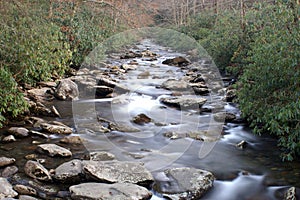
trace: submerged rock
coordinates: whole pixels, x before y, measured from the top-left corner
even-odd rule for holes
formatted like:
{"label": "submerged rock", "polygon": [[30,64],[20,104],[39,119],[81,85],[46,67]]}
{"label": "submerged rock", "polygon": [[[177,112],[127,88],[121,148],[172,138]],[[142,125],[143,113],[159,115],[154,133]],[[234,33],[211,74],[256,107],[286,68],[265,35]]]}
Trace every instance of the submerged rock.
{"label": "submerged rock", "polygon": [[71,198],[74,200],[80,200],[84,199],[95,200],[146,200],[151,199],[152,193],[145,188],[140,186],[128,183],[117,183],[113,184],[95,183],[83,183],[83,184],[71,186],[69,189],[71,193]]}
{"label": "submerged rock", "polygon": [[148,184],[154,181],[152,174],[144,167],[142,163],[131,162],[109,161],[84,161],[83,164],[84,164],[83,169],[85,173],[86,174],[93,179],[100,181],[108,182],[111,183],[115,183],[119,182],[120,183],[129,183]]}
{"label": "submerged rock", "polygon": [[166,98],[161,98],[160,101],[165,104],[171,106],[177,107],[181,109],[190,108],[198,109],[201,107],[205,104],[207,100],[204,98],[198,98],[180,97],[164,97]]}
{"label": "submerged rock", "polygon": [[163,194],[167,194],[164,196],[174,199],[186,200],[195,199],[200,199],[207,191],[213,187],[213,183],[215,178],[212,173],[204,170],[191,168],[175,168],[173,169],[169,169],[164,172],[164,174],[167,180],[160,183],[160,189]]}
{"label": "submerged rock", "polygon": [[112,154],[104,151],[100,151],[98,152],[91,152],[90,155],[90,159],[94,161],[106,161],[113,160],[115,159],[115,155]]}
{"label": "submerged rock", "polygon": [[48,155],[52,157],[57,156],[65,157],[69,157],[72,156],[72,152],[67,149],[64,148],[55,144],[41,144],[43,145],[38,145],[37,150],[37,151],[41,153],[46,152],[47,152]]}
{"label": "submerged rock", "polygon": [[30,134],[27,133],[29,132],[28,129],[21,127],[12,127],[8,129],[8,133],[9,133],[15,136],[16,137],[18,137],[23,138],[21,137],[26,137]]}
{"label": "submerged rock", "polygon": [[1,178],[0,176],[0,199],[8,198],[12,198],[17,196],[18,194],[15,190],[14,192],[12,185],[8,182],[6,178]]}
{"label": "submerged rock", "polygon": [[24,170],[25,172],[28,176],[38,180],[44,181],[48,181],[52,180],[51,176],[49,172],[44,166],[39,163],[35,161],[27,161],[25,165]]}
{"label": "submerged rock", "polygon": [[16,160],[13,158],[4,157],[0,157],[0,167],[2,167],[13,164],[13,162],[14,164]]}
{"label": "submerged rock", "polygon": [[55,94],[56,97],[61,100],[72,100],[77,98],[79,94],[79,92],[77,84],[70,79],[62,79],[56,89]]}
{"label": "submerged rock", "polygon": [[55,171],[55,179],[56,179],[62,182],[73,182],[80,181],[80,179],[83,175],[82,166],[82,162],[79,160],[74,160],[64,163],[56,168]]}

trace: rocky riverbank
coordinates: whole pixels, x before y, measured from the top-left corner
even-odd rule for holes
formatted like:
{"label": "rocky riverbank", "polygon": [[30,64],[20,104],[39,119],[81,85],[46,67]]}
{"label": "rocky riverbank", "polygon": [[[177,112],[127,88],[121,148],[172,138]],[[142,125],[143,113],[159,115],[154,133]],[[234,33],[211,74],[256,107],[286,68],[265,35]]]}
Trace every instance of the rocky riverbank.
{"label": "rocky riverbank", "polygon": [[[97,115],[97,125],[85,121],[80,127],[63,123],[64,115],[54,106],[53,101],[90,100],[85,97],[92,97],[109,101],[122,101],[118,97],[129,93],[133,90],[131,84],[121,84],[132,77],[131,71],[138,80],[158,80],[154,88],[166,95],[158,99],[161,110],[170,109],[189,115],[208,115],[213,124],[219,126],[231,122],[238,124],[243,121],[238,114],[224,111],[227,102],[235,98],[235,90],[229,87],[224,89],[223,84],[215,75],[215,71],[207,67],[211,64],[210,60],[202,60],[200,65],[193,65],[192,55],[167,57],[162,57],[156,52],[145,49],[141,50],[128,50],[112,55],[111,61],[100,65],[86,68],[82,67],[74,76],[55,82],[40,83],[38,88],[27,88],[25,93],[30,106],[28,117],[21,121],[2,131],[0,151],[5,155],[0,155],[0,199],[21,199],[25,200],[36,199],[116,199],[141,200],[150,199],[157,195],[161,198],[172,199],[199,199],[212,189],[216,178],[212,172],[194,167],[170,167],[166,166],[158,173],[153,174],[141,160],[146,155],[127,152],[134,159],[130,161],[119,160],[118,156],[106,151],[92,151],[85,146],[89,141],[84,137],[83,132],[108,134],[115,133],[141,133],[145,127],[152,125],[156,127],[175,127],[180,125],[181,121],[168,121],[173,119],[162,121],[147,113],[138,113],[127,120],[131,123],[123,123]],[[202,142],[212,142],[219,140],[220,134],[210,134],[210,130],[187,131],[183,129],[167,129],[161,135],[168,141],[192,140]],[[159,65],[173,68],[156,74],[149,70],[138,71],[142,62],[153,69],[157,69]],[[243,139],[234,144],[237,151],[246,148],[248,142]],[[155,152],[154,150],[143,148],[142,152]],[[295,190],[290,189],[291,197],[295,196]],[[152,162],[162,162],[162,160],[152,160]],[[213,94],[217,95],[218,100],[214,99]],[[151,94],[157,98],[160,94]],[[136,94],[144,92],[135,90]],[[123,62],[112,63],[119,60]],[[181,73],[180,77],[175,73]],[[10,152],[16,152],[15,156]]]}

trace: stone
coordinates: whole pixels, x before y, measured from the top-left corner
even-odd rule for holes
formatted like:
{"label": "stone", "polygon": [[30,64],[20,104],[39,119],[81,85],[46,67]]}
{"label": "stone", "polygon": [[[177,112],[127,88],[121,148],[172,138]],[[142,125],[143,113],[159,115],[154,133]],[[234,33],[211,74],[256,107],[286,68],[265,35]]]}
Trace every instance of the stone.
{"label": "stone", "polygon": [[50,133],[55,134],[71,134],[73,131],[73,129],[69,127],[60,125],[56,125],[47,123],[42,123],[41,125],[42,129]]}
{"label": "stone", "polygon": [[164,97],[166,98],[161,98],[160,101],[161,102],[167,105],[176,107],[182,109],[191,108],[198,109],[202,107],[206,102],[207,100],[204,98],[198,98],[180,97]]}
{"label": "stone", "polygon": [[245,140],[243,140],[237,144],[236,143],[236,147],[241,149],[245,149],[248,144]]}
{"label": "stone", "polygon": [[95,200],[146,200],[151,199],[152,195],[152,193],[145,188],[140,186],[128,183],[117,183],[113,184],[95,183],[82,183],[84,184],[75,185],[70,187],[69,189],[71,194],[71,198],[74,200],[80,200],[84,199]]}
{"label": "stone", "polygon": [[83,175],[82,166],[82,162],[79,160],[71,160],[71,161],[64,163],[59,166],[55,169],[55,173],[54,178],[62,182],[75,182],[80,181],[80,180]]}
{"label": "stone", "polygon": [[144,114],[139,114],[133,118],[132,121],[137,124],[142,125],[147,124],[145,123],[149,123],[153,120],[151,118]]}
{"label": "stone", "polygon": [[78,145],[83,144],[84,140],[85,139],[83,139],[79,136],[68,136],[70,137],[66,137],[62,138],[59,142],[61,143],[70,144],[76,144]]}
{"label": "stone", "polygon": [[19,195],[37,195],[37,191],[35,189],[28,186],[18,184],[13,187],[13,188],[15,191],[19,193]]}
{"label": "stone", "polygon": [[83,169],[86,174],[93,179],[99,181],[107,182],[112,183],[124,183],[145,184],[149,184],[153,182],[153,177],[151,173],[144,167],[142,163],[132,162],[109,161],[83,161]]}
{"label": "stone", "polygon": [[16,141],[16,138],[12,135],[8,135],[10,136],[7,136],[3,138],[2,137],[2,142],[7,143],[11,143]]}
{"label": "stone", "polygon": [[137,78],[140,79],[145,79],[149,78],[150,74],[151,75],[149,71],[143,71],[145,72],[140,72],[142,73],[138,74]]}
{"label": "stone", "polygon": [[55,91],[55,95],[58,99],[63,100],[71,100],[75,99],[79,96],[79,92],[77,84],[70,79],[61,79]]}
{"label": "stone", "polygon": [[27,93],[28,95],[27,96],[31,98],[29,99],[33,99],[36,102],[42,102],[47,101],[53,99],[53,96],[50,94],[51,88],[47,87],[43,87],[41,88],[36,88],[28,90]]}
{"label": "stone", "polygon": [[128,59],[135,58],[139,58],[143,56],[142,54],[131,51],[127,52],[126,51],[125,55],[121,55],[120,58],[121,59]]}
{"label": "stone", "polygon": [[177,66],[186,66],[190,64],[191,64],[191,62],[185,58],[181,56],[177,57],[171,59],[167,59],[162,62],[162,64]]}
{"label": "stone", "polygon": [[236,99],[237,90],[235,89],[227,89],[226,92],[225,100],[228,102],[232,102],[235,97]]}
{"label": "stone", "polygon": [[95,92],[98,97],[105,97],[110,94],[114,92],[114,89],[110,87],[106,86],[94,86],[96,92]]}
{"label": "stone", "polygon": [[284,200],[296,200],[297,199],[296,194],[296,188],[294,187],[289,188],[285,193],[284,196]]}
{"label": "stone", "polygon": [[137,69],[137,66],[136,65],[128,64],[123,64],[122,66],[121,64],[121,69],[124,69],[126,71],[133,70]]}
{"label": "stone", "polygon": [[72,152],[67,149],[62,147],[55,144],[41,144],[43,145],[38,145],[37,150],[37,151],[41,153],[46,152],[49,156],[53,157],[55,156],[68,157],[72,156]]}
{"label": "stone", "polygon": [[170,79],[162,83],[162,87],[169,90],[187,90],[189,87],[188,83],[186,81],[182,80],[180,80]]}
{"label": "stone", "polygon": [[12,127],[8,129],[8,133],[9,133],[15,136],[15,137],[24,138],[22,137],[26,137],[30,134],[27,133],[29,132],[28,129],[21,127]]}
{"label": "stone", "polygon": [[114,92],[123,93],[125,93],[129,91],[129,89],[123,86],[116,82],[103,77],[100,77],[98,80],[98,86],[106,86],[112,88],[113,88]]}
{"label": "stone", "polygon": [[27,195],[20,195],[19,198],[19,200],[39,200],[37,198]]}
{"label": "stone", "polygon": [[32,135],[37,136],[39,137],[48,139],[50,137],[48,135],[40,132],[31,130],[29,133]]}
{"label": "stone", "polygon": [[111,122],[110,124],[109,122],[109,129],[113,131],[125,132],[129,133],[140,132],[140,129],[137,128],[133,126],[128,125],[124,123],[117,123],[119,124]]}
{"label": "stone", "polygon": [[0,167],[2,167],[10,165],[14,163],[15,163],[16,160],[13,158],[4,157],[0,157]]}
{"label": "stone", "polygon": [[190,199],[200,199],[207,191],[213,187],[213,183],[215,178],[212,173],[204,170],[192,168],[182,167],[184,168],[175,168],[164,171],[165,180],[161,182],[159,186],[162,193],[171,199],[189,200]]}
{"label": "stone", "polygon": [[14,166],[9,166],[3,169],[5,170],[2,171],[2,175],[1,176],[5,178],[7,178],[11,177],[18,172],[18,167]]}
{"label": "stone", "polygon": [[106,161],[113,160],[115,159],[115,155],[112,154],[107,152],[101,151],[97,152],[91,152],[90,155],[90,159],[94,161]]}
{"label": "stone", "polygon": [[18,194],[15,190],[14,192],[12,185],[8,182],[6,178],[1,178],[0,176],[0,199],[7,198],[12,198],[17,196]]}
{"label": "stone", "polygon": [[42,165],[38,162],[29,160],[30,161],[27,161],[24,167],[25,174],[32,178],[42,181],[51,181],[52,179],[50,174],[48,170]]}
{"label": "stone", "polygon": [[215,113],[213,116],[216,121],[223,122],[223,121],[227,122],[231,122],[235,120],[236,118],[235,114],[226,112],[218,112],[220,113]]}

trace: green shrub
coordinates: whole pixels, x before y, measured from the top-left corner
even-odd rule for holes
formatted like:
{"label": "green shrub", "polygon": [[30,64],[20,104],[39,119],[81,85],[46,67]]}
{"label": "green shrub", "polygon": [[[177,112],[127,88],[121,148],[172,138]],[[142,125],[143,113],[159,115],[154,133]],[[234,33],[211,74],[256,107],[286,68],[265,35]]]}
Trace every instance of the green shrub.
{"label": "green shrub", "polygon": [[292,160],[296,155],[300,155],[300,58],[300,33],[299,22],[295,15],[297,12],[296,2],[292,8],[289,4],[278,2],[274,5],[270,5],[257,11],[255,17],[256,21],[251,27],[253,36],[252,37],[253,41],[250,45],[250,49],[247,60],[250,64],[245,67],[243,75],[241,76],[239,85],[241,88],[238,94],[240,107],[244,115],[250,122],[256,133],[262,133],[266,132],[274,135],[278,137],[278,145],[284,148],[283,159]]}

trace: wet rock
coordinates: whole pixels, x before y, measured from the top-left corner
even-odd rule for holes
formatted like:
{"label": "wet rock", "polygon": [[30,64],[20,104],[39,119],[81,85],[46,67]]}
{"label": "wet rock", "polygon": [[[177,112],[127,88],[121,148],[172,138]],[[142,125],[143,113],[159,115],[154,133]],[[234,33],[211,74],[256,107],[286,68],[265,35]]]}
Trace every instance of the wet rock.
{"label": "wet rock", "polygon": [[203,106],[206,102],[207,100],[204,98],[198,98],[180,97],[167,97],[165,98],[161,98],[160,101],[161,102],[167,105],[176,107],[181,109],[190,108],[198,109]]}
{"label": "wet rock", "polygon": [[31,101],[27,102],[29,103],[29,109],[31,113],[39,115],[48,116],[52,117],[56,115],[52,113],[51,109],[47,108],[45,105],[40,102],[36,102],[38,103]]}
{"label": "wet rock", "polygon": [[37,150],[37,151],[41,153],[46,152],[49,156],[53,157],[55,156],[68,157],[72,156],[72,152],[67,149],[64,148],[55,144],[41,144],[43,145],[38,145]]}
{"label": "wet rock", "polygon": [[50,137],[46,134],[36,131],[31,130],[29,133],[32,135],[37,136],[42,138],[46,138],[46,139]]}
{"label": "wet rock", "polygon": [[236,147],[241,149],[245,149],[248,144],[246,141],[243,140],[237,144],[236,143]]}
{"label": "wet rock", "polygon": [[31,99],[32,99],[36,102],[41,102],[48,101],[53,99],[53,95],[51,95],[51,88],[47,87],[42,87],[44,88],[37,88],[31,89],[26,92],[28,93],[27,96]]}
{"label": "wet rock", "polygon": [[19,200],[40,200],[36,198],[28,195],[20,195],[19,198]]}
{"label": "wet rock", "polygon": [[29,132],[28,129],[21,127],[12,127],[8,129],[8,133],[9,133],[15,136],[15,137],[24,138],[22,137],[26,137],[30,134],[27,133]]}
{"label": "wet rock", "polygon": [[107,152],[101,151],[97,152],[91,152],[90,155],[90,159],[94,161],[108,161],[113,160],[115,159],[115,155],[112,154]]}
{"label": "wet rock", "polygon": [[4,137],[2,140],[2,142],[7,143],[11,143],[16,141],[16,138],[12,135],[11,135]]}
{"label": "wet rock", "polygon": [[106,86],[97,86],[93,87],[96,89],[96,95],[99,97],[104,97],[114,92],[114,89]]}
{"label": "wet rock", "polygon": [[10,166],[6,167],[2,172],[2,175],[1,176],[5,178],[7,178],[11,177],[18,172],[18,167],[14,166]]}
{"label": "wet rock", "polygon": [[292,187],[288,189],[284,195],[284,200],[296,200],[297,199],[296,195],[297,196],[296,192],[296,188],[294,187]]}
{"label": "wet rock", "polygon": [[60,140],[60,143],[71,144],[76,144],[78,145],[83,144],[84,141],[85,140],[78,136],[71,136],[69,137],[65,137]]}
{"label": "wet rock", "polygon": [[13,164],[13,162],[14,164],[16,160],[14,158],[0,157],[0,167],[2,167]]}
{"label": "wet rock", "polygon": [[196,82],[198,83],[190,83],[189,86],[192,87],[195,93],[195,94],[202,95],[208,94],[210,92],[208,88],[205,84],[201,82]]}
{"label": "wet rock", "polygon": [[123,64],[121,67],[121,69],[124,69],[126,71],[133,70],[137,69],[137,66],[136,65],[128,64]]}
{"label": "wet rock", "polygon": [[172,169],[167,169],[164,173],[166,181],[164,181],[160,184],[160,188],[162,193],[166,194],[166,196],[172,199],[188,200],[191,199],[200,199],[208,190],[212,188],[214,180],[214,175],[210,172],[204,170],[191,168],[176,168]]}
{"label": "wet rock", "polygon": [[231,122],[235,120],[236,118],[235,114],[226,112],[220,112],[213,115],[213,116],[216,121],[223,122],[223,121],[227,122]]}
{"label": "wet rock", "polygon": [[71,134],[73,132],[72,128],[66,126],[60,125],[51,124],[47,123],[42,123],[41,126],[42,129],[50,133],[55,134]]}
{"label": "wet rock", "polygon": [[12,198],[17,196],[18,194],[17,192],[13,190],[12,185],[8,182],[6,178],[1,178],[0,176],[0,199],[7,198]]}
{"label": "wet rock", "polygon": [[75,185],[70,187],[71,197],[74,200],[88,199],[93,200],[105,199],[106,200],[144,200],[151,199],[152,193],[145,188],[140,186],[128,183],[117,183],[113,184],[95,183],[84,183],[79,185]]}
{"label": "wet rock", "polygon": [[79,181],[83,174],[82,167],[82,162],[79,160],[71,160],[71,161],[64,163],[56,168],[55,171],[55,179],[56,179],[62,182],[75,182]]}
{"label": "wet rock", "polygon": [[150,72],[148,71],[143,71],[145,72],[140,72],[142,73],[138,74],[137,78],[140,79],[145,79],[149,78],[150,74]]}
{"label": "wet rock", "polygon": [[77,84],[70,79],[62,79],[58,85],[55,92],[55,95],[58,99],[63,100],[72,100],[77,98],[79,94],[79,92]]}
{"label": "wet rock", "polygon": [[149,123],[153,120],[151,118],[144,114],[140,114],[136,116],[131,120],[135,123],[141,125],[148,123]]}
{"label": "wet rock", "polygon": [[140,132],[140,129],[137,128],[126,124],[124,123],[119,123],[117,124],[112,122],[112,123],[109,124],[109,129],[113,131],[125,132],[129,133]]}
{"label": "wet rock", "polygon": [[177,57],[171,59],[167,59],[162,62],[162,64],[177,66],[186,66],[190,64],[191,62],[185,58],[181,56]]}
{"label": "wet rock", "polygon": [[112,183],[117,183],[115,182],[123,183],[127,182],[128,183],[149,184],[154,181],[152,174],[144,167],[142,163],[130,162],[108,161],[84,161],[84,167],[83,167],[85,174],[86,174],[93,179],[100,181],[102,181]]}
{"label": "wet rock", "polygon": [[30,161],[27,161],[24,167],[25,174],[32,178],[43,181],[48,181],[52,180],[51,176],[48,170],[42,165],[38,162],[28,160]]}
{"label": "wet rock", "polygon": [[228,102],[232,102],[235,97],[236,99],[236,95],[237,91],[236,89],[227,89],[226,92],[225,100]]}
{"label": "wet rock", "polygon": [[120,58],[121,59],[128,59],[137,58],[141,58],[143,55],[142,54],[131,51],[127,52],[125,55],[121,55]]}
{"label": "wet rock", "polygon": [[59,112],[56,108],[57,107],[53,106],[51,108],[51,112],[57,117],[61,118],[61,114]]}
{"label": "wet rock", "polygon": [[189,86],[187,82],[182,80],[178,80],[170,79],[162,83],[162,87],[169,90],[184,90],[188,89]]}
{"label": "wet rock", "polygon": [[100,77],[98,80],[98,86],[106,86],[112,88],[113,88],[114,92],[121,93],[125,93],[129,91],[129,89],[123,86],[116,82],[103,77]]}
{"label": "wet rock", "polygon": [[37,195],[37,191],[35,189],[28,186],[17,184],[19,185],[16,185],[12,188],[21,195]]}

